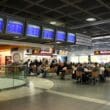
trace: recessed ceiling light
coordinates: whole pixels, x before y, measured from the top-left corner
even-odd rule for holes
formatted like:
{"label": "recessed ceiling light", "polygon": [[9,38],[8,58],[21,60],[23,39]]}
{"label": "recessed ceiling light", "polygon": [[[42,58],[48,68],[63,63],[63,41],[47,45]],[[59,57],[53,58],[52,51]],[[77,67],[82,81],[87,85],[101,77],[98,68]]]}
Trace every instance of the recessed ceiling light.
{"label": "recessed ceiling light", "polygon": [[55,25],[56,23],[56,21],[51,21],[50,24]]}
{"label": "recessed ceiling light", "polygon": [[55,43],[60,44],[62,42],[57,42]]}
{"label": "recessed ceiling light", "polygon": [[86,21],[90,22],[95,21],[96,21],[96,18],[87,18]]}
{"label": "recessed ceiling light", "polygon": [[18,36],[13,37],[17,39],[20,37]]}
{"label": "recessed ceiling light", "polygon": [[84,34],[88,32],[87,31],[83,31]]}

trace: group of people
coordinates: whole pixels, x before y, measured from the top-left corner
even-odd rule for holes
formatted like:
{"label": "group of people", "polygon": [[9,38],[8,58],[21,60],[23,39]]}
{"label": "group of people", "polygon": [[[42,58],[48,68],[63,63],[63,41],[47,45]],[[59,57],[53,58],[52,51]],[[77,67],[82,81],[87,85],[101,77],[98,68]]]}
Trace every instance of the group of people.
{"label": "group of people", "polygon": [[27,69],[27,75],[40,75],[41,74],[43,78],[44,76],[44,79],[47,75],[48,70],[52,67],[53,67],[53,65],[57,64],[55,62],[57,61],[53,60],[49,63],[50,62],[46,59],[43,59],[39,61],[37,60],[32,61],[29,59],[23,64],[26,65]]}
{"label": "group of people", "polygon": [[60,75],[61,79],[65,79],[66,74],[71,74],[73,79],[75,79],[78,81],[76,82],[86,83],[90,83],[90,81],[93,81],[95,84],[98,78],[100,81],[100,82],[104,82],[106,78],[107,74],[107,70],[105,66],[106,65],[95,63],[86,63],[80,64],[82,63],[75,64],[69,63],[65,63],[63,64],[58,64],[57,71],[57,75],[61,74]]}
{"label": "group of people", "polygon": [[95,84],[98,80],[101,82],[105,82],[106,78],[106,69],[104,65],[102,64],[95,63],[91,63],[89,64],[78,64],[75,68],[74,75],[73,73],[73,78],[76,78],[77,82],[84,83],[91,83]]}
{"label": "group of people", "polygon": [[107,74],[109,74],[109,71],[107,70],[105,65],[104,64],[92,63],[82,63],[84,64],[78,63],[78,64],[63,62],[65,63],[59,62],[58,63],[55,59],[50,62],[48,60],[44,59],[41,61],[36,61],[38,60],[33,61],[32,62],[29,58],[28,61],[23,64],[26,64],[27,65],[28,75],[32,74],[33,72],[35,75],[39,75],[42,74],[42,77],[46,77],[48,72],[52,69],[53,71],[51,72],[57,73],[55,74],[61,78],[61,79],[65,79],[65,76],[69,74],[73,77],[71,78],[74,79],[78,82],[85,83],[90,83],[92,80],[94,84],[99,80],[100,82],[104,82],[106,79]]}

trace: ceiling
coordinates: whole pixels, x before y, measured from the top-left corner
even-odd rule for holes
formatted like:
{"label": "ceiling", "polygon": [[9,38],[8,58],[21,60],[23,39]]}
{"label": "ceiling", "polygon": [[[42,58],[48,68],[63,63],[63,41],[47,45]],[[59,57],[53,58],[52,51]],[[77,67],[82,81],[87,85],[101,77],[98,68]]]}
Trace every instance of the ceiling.
{"label": "ceiling", "polygon": [[[106,35],[110,34],[110,0],[0,0],[0,12],[17,16],[20,16],[26,18],[30,18],[41,21],[49,23],[51,21],[56,21],[61,25],[59,26],[67,27],[73,30],[73,32],[81,33],[92,36],[93,37],[102,35]],[[98,19],[94,22],[88,22],[84,19],[86,19],[92,17]]]}

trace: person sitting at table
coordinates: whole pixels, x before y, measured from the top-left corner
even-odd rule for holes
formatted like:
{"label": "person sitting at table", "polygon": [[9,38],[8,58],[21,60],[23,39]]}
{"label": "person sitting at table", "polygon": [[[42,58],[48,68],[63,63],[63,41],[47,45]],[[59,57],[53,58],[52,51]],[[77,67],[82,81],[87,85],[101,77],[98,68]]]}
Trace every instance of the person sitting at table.
{"label": "person sitting at table", "polygon": [[94,85],[95,85],[99,76],[99,66],[96,62],[95,65],[95,66],[92,70],[92,80]]}
{"label": "person sitting at table", "polygon": [[86,66],[84,68],[84,73],[82,77],[83,82],[85,83],[89,83],[90,78],[91,74],[91,70]]}
{"label": "person sitting at table", "polygon": [[82,80],[82,76],[84,73],[84,69],[82,64],[78,64],[76,72],[76,78],[77,82],[80,82],[81,84]]}
{"label": "person sitting at table", "polygon": [[60,76],[61,74],[61,79],[64,80],[65,78],[65,73],[67,69],[67,63],[65,61],[64,64],[63,63],[62,67],[60,71],[61,73]]}

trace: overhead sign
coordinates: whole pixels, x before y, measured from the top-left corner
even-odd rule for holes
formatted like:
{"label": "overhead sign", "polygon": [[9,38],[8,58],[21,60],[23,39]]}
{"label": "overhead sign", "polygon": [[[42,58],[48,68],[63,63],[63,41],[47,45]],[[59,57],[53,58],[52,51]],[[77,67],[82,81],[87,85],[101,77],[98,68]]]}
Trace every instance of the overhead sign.
{"label": "overhead sign", "polygon": [[67,34],[63,31],[57,31],[56,34],[56,41],[65,41],[66,35]]}
{"label": "overhead sign", "polygon": [[75,34],[71,33],[68,33],[67,36],[67,42],[71,43],[75,43],[76,42],[76,38]]}
{"label": "overhead sign", "polygon": [[13,34],[22,35],[24,30],[24,26],[22,22],[12,20],[8,20],[6,29],[6,33],[11,34]]}
{"label": "overhead sign", "polygon": [[4,31],[3,30],[4,23],[2,18],[0,18],[0,32]]}
{"label": "overhead sign", "polygon": [[44,39],[53,40],[54,38],[54,30],[49,28],[45,28],[43,29],[42,38]]}
{"label": "overhead sign", "polygon": [[83,34],[76,33],[76,44],[81,45],[88,46],[92,46],[92,41],[91,37]]}
{"label": "overhead sign", "polygon": [[41,48],[37,47],[39,48],[36,48],[32,50],[32,54],[37,55],[41,53]]}
{"label": "overhead sign", "polygon": [[27,28],[26,35],[32,37],[40,37],[40,26],[29,24],[28,23]]}

